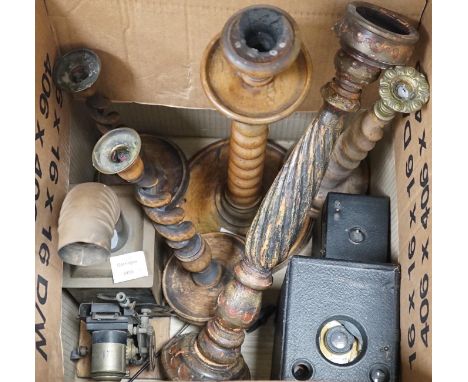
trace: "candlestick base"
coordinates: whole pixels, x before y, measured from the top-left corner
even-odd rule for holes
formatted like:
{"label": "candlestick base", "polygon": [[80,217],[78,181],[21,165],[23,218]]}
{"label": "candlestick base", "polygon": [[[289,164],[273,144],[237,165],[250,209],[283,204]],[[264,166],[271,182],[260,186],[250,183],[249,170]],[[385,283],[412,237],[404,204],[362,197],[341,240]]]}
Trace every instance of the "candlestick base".
{"label": "candlestick base", "polygon": [[239,236],[216,232],[202,235],[207,245],[211,248],[212,260],[222,267],[222,276],[218,283],[214,286],[203,286],[196,283],[193,278],[193,274],[183,268],[181,262],[172,255],[165,268],[162,281],[163,292],[167,302],[174,310],[179,317],[185,321],[195,325],[202,325],[211,318],[213,317],[217,306],[217,298],[223,288],[233,278],[233,268],[240,260],[243,254],[245,244],[243,239]]}
{"label": "candlestick base", "polygon": [[161,354],[161,361],[162,371],[169,380],[180,380],[184,381],[193,380],[197,381],[208,380],[249,380],[251,377],[249,369],[241,355],[237,358],[234,364],[228,365],[218,365],[206,362],[205,358],[200,353],[196,345],[197,333],[189,333],[189,334],[171,339],[164,347]]}
{"label": "candlestick base", "polygon": [[[245,236],[260,205],[261,199],[253,208],[241,210],[234,208],[225,200],[225,191],[227,179],[227,170],[229,150],[229,140],[220,140],[206,147],[193,156],[189,162],[190,179],[186,194],[185,202],[183,206],[186,218],[193,222],[199,233],[217,232],[225,230],[241,236]],[[286,150],[276,143],[269,141],[267,145],[261,198],[266,194],[283,164]],[[311,221],[307,221],[300,233],[296,242],[291,249],[290,255],[297,254],[304,247],[311,237],[312,229]],[[282,268],[280,263],[278,269]]]}
{"label": "candlestick base", "polygon": [[[227,184],[227,171],[229,151],[229,140],[220,140],[206,147],[193,156],[189,163],[190,179],[186,195],[186,201],[183,207],[186,212],[186,218],[192,221],[198,232],[204,233],[211,232],[218,232],[223,229],[242,236],[246,233],[260,204],[260,202],[248,209],[240,209],[229,206],[229,202],[224,200]],[[263,175],[262,196],[266,193],[273,182],[283,163],[286,150],[273,142],[268,142],[265,157],[265,165]]]}

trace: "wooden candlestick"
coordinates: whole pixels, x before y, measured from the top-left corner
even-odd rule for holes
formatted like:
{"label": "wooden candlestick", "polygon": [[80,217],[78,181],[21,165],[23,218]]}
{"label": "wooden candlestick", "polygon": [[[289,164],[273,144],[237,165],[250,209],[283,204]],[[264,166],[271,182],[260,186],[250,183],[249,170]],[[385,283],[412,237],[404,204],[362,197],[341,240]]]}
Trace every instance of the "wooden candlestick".
{"label": "wooden candlestick", "polygon": [[174,201],[172,195],[166,191],[167,177],[163,168],[153,166],[140,157],[141,141],[137,132],[128,128],[117,128],[106,133],[96,144],[93,150],[93,166],[103,174],[117,174],[123,179],[136,185],[136,197],[156,230],[166,241],[167,245],[172,249],[174,256],[170,258],[164,270],[162,282],[164,295],[168,303],[183,320],[200,326],[214,315],[218,295],[232,277],[232,269],[243,253],[244,241],[239,236],[222,233],[199,234],[190,220],[185,220],[185,214],[178,201]]}
{"label": "wooden candlestick", "polygon": [[285,150],[272,142],[268,142],[268,124],[286,117],[296,110],[308,93],[311,82],[311,60],[301,41],[297,25],[290,15],[276,7],[263,5],[248,7],[239,11],[227,21],[221,34],[215,37],[206,48],[201,65],[201,80],[205,93],[217,109],[232,120],[230,139],[217,142],[205,148],[194,156],[190,162],[191,176],[185,206],[187,214],[202,232],[218,231],[222,228],[241,235],[245,235],[265,193],[273,181],[284,160]]}
{"label": "wooden candlestick", "polygon": [[[102,135],[113,129],[124,126],[118,112],[111,110],[111,101],[104,95],[98,91],[98,87],[102,66],[99,56],[92,50],[83,48],[73,50],[57,58],[53,71],[53,76],[55,84],[64,91],[72,95],[76,100],[85,101],[89,115],[94,122],[97,129]],[[170,193],[174,204],[178,203],[185,194],[189,179],[187,169],[187,162],[185,156],[179,148],[166,140],[149,134],[142,134],[142,149],[146,154],[146,159],[156,168],[164,168],[167,180],[165,191]],[[125,184],[127,182],[119,176],[99,173],[97,178],[99,182],[109,185]]]}
{"label": "wooden candlestick", "polygon": [[325,173],[334,144],[342,128],[344,115],[358,110],[360,106],[360,95],[362,87],[377,79],[381,69],[397,64],[403,64],[409,59],[418,37],[417,31],[402,16],[371,4],[358,2],[348,4],[345,15],[335,28],[342,47],[335,58],[336,77],[322,88],[323,106],[295,147],[265,197],[252,223],[246,239],[245,256],[235,268],[235,278],[226,287],[219,297],[216,317],[209,321],[199,334],[190,334],[171,340],[163,349],[161,361],[164,372],[168,378],[175,380],[207,380],[247,379],[251,376],[242,356],[240,349],[244,339],[244,330],[254,322],[260,312],[262,291],[272,285],[272,269],[280,262],[286,260],[302,226]]}

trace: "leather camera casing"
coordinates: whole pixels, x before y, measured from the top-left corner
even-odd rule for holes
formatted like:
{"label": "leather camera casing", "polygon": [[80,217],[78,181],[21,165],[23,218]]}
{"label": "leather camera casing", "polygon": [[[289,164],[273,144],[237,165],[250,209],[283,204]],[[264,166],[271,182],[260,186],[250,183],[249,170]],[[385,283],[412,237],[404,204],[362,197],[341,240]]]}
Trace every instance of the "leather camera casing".
{"label": "leather camera casing", "polygon": [[[399,291],[400,273],[398,265],[388,264],[367,264],[356,262],[315,259],[308,257],[294,256],[290,261],[283,285],[277,317],[273,358],[272,380],[308,380],[334,382],[355,382],[373,381],[370,374],[383,369],[388,378],[380,379],[386,382],[398,380],[399,340]],[[328,360],[320,350],[319,337],[324,324],[334,320],[351,323],[358,331],[363,343],[359,356],[348,365],[336,364]]]}
{"label": "leather camera casing", "polygon": [[337,193],[328,193],[322,213],[322,257],[329,259],[336,259],[365,262],[384,263],[389,262],[390,225],[390,198],[382,197]]}

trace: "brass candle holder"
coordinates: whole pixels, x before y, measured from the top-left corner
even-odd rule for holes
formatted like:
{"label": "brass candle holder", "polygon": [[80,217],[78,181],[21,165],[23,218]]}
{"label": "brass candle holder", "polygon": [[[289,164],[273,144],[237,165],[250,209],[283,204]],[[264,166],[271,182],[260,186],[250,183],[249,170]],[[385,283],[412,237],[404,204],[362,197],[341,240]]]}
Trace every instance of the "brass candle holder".
{"label": "brass candle holder", "polygon": [[277,7],[263,5],[247,7],[234,14],[226,23],[222,32],[211,41],[206,49],[201,62],[201,81],[206,95],[217,109],[232,120],[230,139],[218,141],[201,150],[189,162],[191,175],[185,206],[187,214],[201,232],[218,231],[222,228],[241,235],[245,235],[265,193],[272,183],[284,160],[285,150],[273,142],[268,142],[268,125],[289,115],[297,109],[308,93],[311,83],[311,59],[301,41],[298,26],[291,16]]}
{"label": "brass candle holder", "polygon": [[[140,137],[135,130],[127,128],[117,128],[106,133],[96,144],[93,150],[93,166],[100,172],[106,174],[116,174],[126,181],[136,185],[136,199],[142,206],[157,232],[165,239],[173,254],[167,263],[163,275],[162,284],[164,296],[169,304],[182,319],[193,324],[200,325],[210,319],[214,314],[217,298],[222,289],[233,278],[232,269],[239,260],[243,252],[244,242],[239,236],[222,233],[211,233],[199,235],[191,221],[185,219],[185,212],[180,206],[180,199],[175,199],[168,186],[170,181],[165,168],[155,166],[153,162],[145,160]],[[151,155],[159,156],[159,152]]]}
{"label": "brass candle holder", "polygon": [[235,277],[225,288],[219,297],[216,315],[198,334],[193,333],[172,339],[163,349],[161,359],[162,368],[167,377],[173,380],[222,380],[250,378],[250,372],[241,354],[241,348],[245,335],[244,331],[256,320],[260,312],[262,291],[272,285],[272,270],[278,263],[289,259],[291,246],[296,242],[326,170],[335,142],[343,126],[343,119],[346,114],[359,110],[361,89],[378,78],[381,70],[396,65],[403,65],[409,60],[419,36],[414,27],[401,15],[368,3],[356,2],[347,5],[346,13],[334,28],[342,45],[335,58],[336,77],[322,88],[323,106],[294,148],[265,197],[246,236],[245,254],[235,269]]}

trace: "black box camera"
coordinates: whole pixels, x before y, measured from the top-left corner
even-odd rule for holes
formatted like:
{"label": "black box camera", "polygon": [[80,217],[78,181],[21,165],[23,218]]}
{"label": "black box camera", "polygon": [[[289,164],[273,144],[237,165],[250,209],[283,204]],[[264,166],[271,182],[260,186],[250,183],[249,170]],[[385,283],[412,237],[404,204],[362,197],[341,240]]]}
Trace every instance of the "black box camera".
{"label": "black box camera", "polygon": [[295,380],[308,380],[334,382],[389,382],[398,380],[399,340],[399,289],[400,273],[397,265],[387,264],[368,264],[356,262],[317,259],[296,256],[291,259],[284,281],[277,318],[273,360],[272,379]]}

